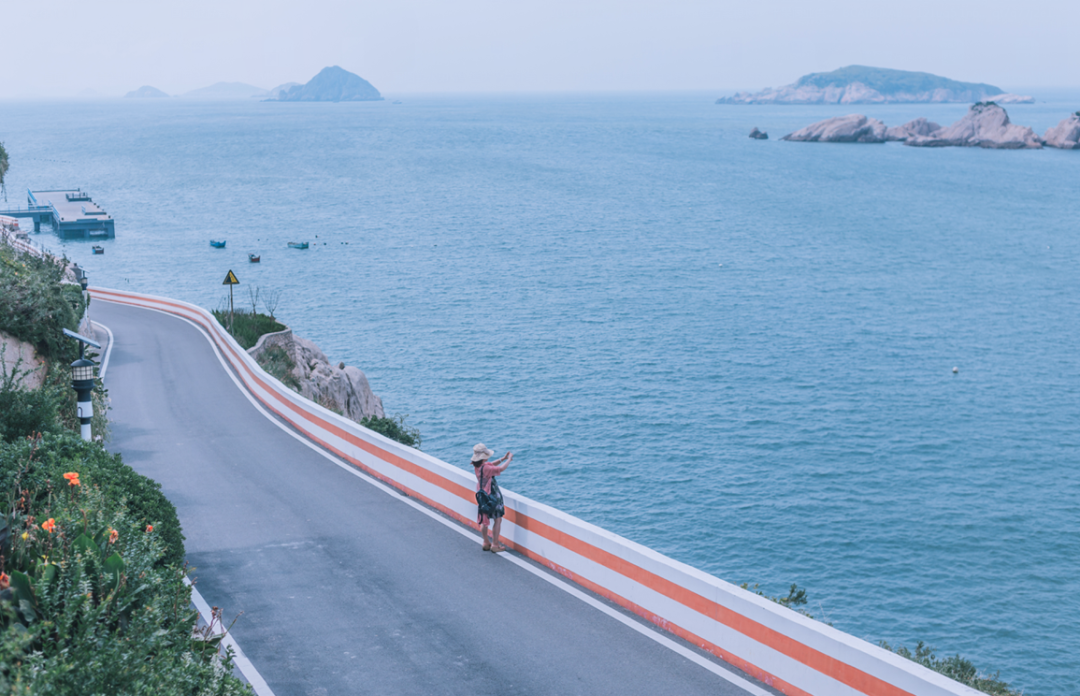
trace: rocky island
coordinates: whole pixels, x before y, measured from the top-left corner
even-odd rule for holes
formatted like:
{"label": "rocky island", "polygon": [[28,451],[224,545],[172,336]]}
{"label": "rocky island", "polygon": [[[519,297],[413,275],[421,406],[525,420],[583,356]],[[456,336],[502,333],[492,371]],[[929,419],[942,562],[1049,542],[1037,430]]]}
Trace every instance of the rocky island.
{"label": "rocky island", "polygon": [[1043,138],[1045,146],[1071,150],[1080,149],[1080,110],[1061,121],[1058,125],[1047,130]]}
{"label": "rocky island", "polygon": [[995,101],[999,103],[1033,103],[1031,97],[1003,93],[1000,88],[987,84],[962,82],[926,73],[853,65],[830,72],[807,74],[792,84],[776,89],[769,88],[757,93],[741,92],[729,97],[718,99],[716,104],[851,104],[874,103],[958,103],[982,101]]}
{"label": "rocky island", "polygon": [[125,98],[165,98],[170,96],[162,91],[154,87],[146,85],[125,94]]}
{"label": "rocky island", "polygon": [[880,121],[858,114],[831,118],[813,124],[781,138],[785,141],[879,143],[898,141],[913,147],[977,147],[995,149],[1038,149],[1046,146],[1064,149],[1080,149],[1080,112],[1075,113],[1047,131],[1043,140],[1029,127],[1011,123],[1006,110],[995,102],[979,102],[971,106],[967,114],[951,126],[943,127],[924,118],[915,119],[900,126],[890,128]]}
{"label": "rocky island", "polygon": [[266,101],[327,101],[331,102],[354,101],[375,101],[384,99],[378,90],[363,78],[336,66],[325,68],[306,84],[291,87],[286,90],[279,88],[278,97]]}
{"label": "rocky island", "polygon": [[973,105],[965,116],[951,126],[937,130],[925,135],[913,135],[904,141],[904,145],[920,147],[944,147],[953,146],[1001,149],[1037,149],[1043,147],[1043,142],[1030,127],[1012,124],[1005,109],[993,102],[980,102]]}

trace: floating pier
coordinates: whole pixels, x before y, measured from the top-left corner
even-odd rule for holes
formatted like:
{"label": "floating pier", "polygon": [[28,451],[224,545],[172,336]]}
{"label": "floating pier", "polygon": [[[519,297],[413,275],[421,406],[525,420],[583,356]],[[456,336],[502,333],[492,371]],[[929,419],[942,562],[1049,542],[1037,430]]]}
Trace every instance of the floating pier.
{"label": "floating pier", "polygon": [[28,191],[27,206],[8,209],[0,209],[0,215],[18,218],[32,218],[35,232],[40,232],[42,222],[49,224],[62,239],[77,238],[115,238],[114,221],[108,213],[92,201],[91,197],[80,189],[72,190]]}

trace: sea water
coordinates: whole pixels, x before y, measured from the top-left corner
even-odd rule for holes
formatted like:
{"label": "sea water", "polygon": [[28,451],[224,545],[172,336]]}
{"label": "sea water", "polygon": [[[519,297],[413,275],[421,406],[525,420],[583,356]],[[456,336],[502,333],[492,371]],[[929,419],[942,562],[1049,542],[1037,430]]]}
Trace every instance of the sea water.
{"label": "sea water", "polygon": [[[960,653],[1031,694],[1073,694],[1080,671],[1080,634],[1073,601],[1080,593],[1080,152],[782,143],[777,137],[822,118],[860,110],[893,126],[922,115],[947,125],[963,115],[966,105],[759,107],[714,105],[710,94],[672,95],[402,96],[399,103],[312,104],[181,101],[0,102],[0,136],[11,155],[7,196],[25,205],[25,189],[82,187],[116,219],[117,236],[95,257],[86,241],[61,242],[48,231],[33,238],[83,264],[93,285],[178,297],[213,309],[228,295],[221,283],[230,268],[239,276],[236,304],[246,305],[249,289],[281,292],[277,316],[337,360],[362,367],[386,408],[422,431],[424,451],[464,467],[476,441],[516,453],[504,485],[736,583],[759,583],[768,594],[785,595],[792,582],[809,591],[811,614],[859,637],[912,646],[921,639],[947,654]],[[1039,104],[1008,107],[1014,121],[1043,131],[1080,107],[1079,95],[1040,95]],[[746,137],[754,126],[770,132],[768,142]],[[289,250],[288,241],[308,241],[309,251]]]}

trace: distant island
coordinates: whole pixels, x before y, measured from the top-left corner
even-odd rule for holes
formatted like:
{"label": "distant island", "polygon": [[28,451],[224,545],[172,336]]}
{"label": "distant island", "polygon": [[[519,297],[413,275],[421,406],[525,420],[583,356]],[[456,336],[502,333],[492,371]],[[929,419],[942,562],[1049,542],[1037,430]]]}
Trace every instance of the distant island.
{"label": "distant island", "polygon": [[256,97],[261,98],[270,95],[268,90],[244,83],[236,82],[219,82],[210,86],[190,91],[180,96],[187,98],[222,99],[243,99]]}
{"label": "distant island", "polygon": [[383,99],[379,91],[366,80],[337,66],[326,67],[306,84],[293,86],[286,90],[281,89],[277,98],[268,99],[267,101],[316,101],[339,102],[346,101],[374,101]]}
{"label": "distant island", "polygon": [[154,87],[146,85],[125,94],[125,98],[165,98],[170,96],[162,91]]}
{"label": "distant island", "polygon": [[769,88],[757,93],[742,92],[717,100],[716,104],[851,104],[884,103],[968,103],[986,101],[1001,103],[1034,103],[1033,98],[1003,93],[1003,89],[987,84],[962,82],[926,73],[852,65],[827,73],[814,73],[803,76],[793,84],[776,89]]}

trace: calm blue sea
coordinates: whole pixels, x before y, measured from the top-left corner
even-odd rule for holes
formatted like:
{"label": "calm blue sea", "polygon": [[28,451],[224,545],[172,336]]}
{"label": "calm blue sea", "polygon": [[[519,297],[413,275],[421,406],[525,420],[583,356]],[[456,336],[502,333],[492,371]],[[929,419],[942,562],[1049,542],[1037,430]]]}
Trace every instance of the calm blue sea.
{"label": "calm blue sea", "polygon": [[[8,200],[25,205],[25,190],[82,186],[116,218],[117,236],[100,256],[46,232],[36,239],[87,267],[92,284],[173,296],[214,308],[225,296],[221,282],[229,268],[239,275],[238,300],[252,287],[283,290],[278,316],[337,360],[361,366],[390,413],[409,414],[428,453],[464,466],[476,441],[517,453],[504,484],[729,580],[784,595],[792,582],[809,590],[811,612],[860,637],[961,653],[1033,695],[1074,694],[1080,665],[1080,393],[1080,152],[943,149],[778,142],[777,137],[822,118],[859,110],[895,125],[920,115],[951,124],[967,106],[819,107],[716,106],[711,93],[670,95],[401,96],[401,102],[334,104],[162,101],[0,102],[0,135],[11,155]],[[1080,107],[1080,95],[1057,95],[1008,109],[1014,121],[1043,131]],[[771,134],[765,143],[746,138],[755,125]],[[311,241],[307,252],[287,250],[287,241]],[[210,238],[226,238],[227,250],[210,249]],[[248,265],[247,252],[262,253],[261,265]]]}

